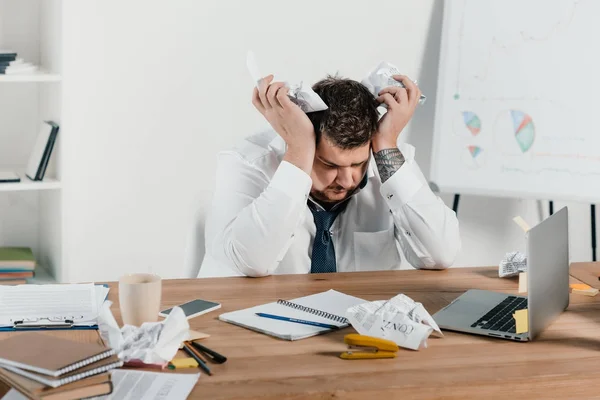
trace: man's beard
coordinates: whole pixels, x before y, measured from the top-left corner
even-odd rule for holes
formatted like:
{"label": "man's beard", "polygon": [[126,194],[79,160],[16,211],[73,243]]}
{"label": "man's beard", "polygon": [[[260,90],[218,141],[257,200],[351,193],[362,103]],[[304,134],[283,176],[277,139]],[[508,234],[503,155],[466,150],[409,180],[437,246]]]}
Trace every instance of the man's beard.
{"label": "man's beard", "polygon": [[[352,187],[348,190],[340,186],[331,186],[323,190],[311,190],[311,196],[320,203],[323,203],[331,205],[341,202],[349,198],[356,190],[356,186]],[[337,192],[341,195],[340,191],[346,194],[342,197],[338,195],[332,198],[327,194]]]}

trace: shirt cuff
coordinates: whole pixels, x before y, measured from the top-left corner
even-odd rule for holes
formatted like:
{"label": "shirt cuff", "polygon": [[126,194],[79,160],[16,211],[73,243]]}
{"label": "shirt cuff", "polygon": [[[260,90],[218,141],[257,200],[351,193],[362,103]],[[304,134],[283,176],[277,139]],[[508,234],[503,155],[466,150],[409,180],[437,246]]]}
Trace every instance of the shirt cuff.
{"label": "shirt cuff", "polygon": [[424,180],[420,179],[421,175],[419,168],[414,160],[414,147],[407,144],[401,144],[400,149],[406,161],[387,181],[382,184],[380,191],[381,195],[386,199],[391,210],[398,209],[412,199],[415,194],[419,191],[424,184]]}
{"label": "shirt cuff", "polygon": [[278,189],[293,199],[300,198],[307,200],[312,184],[312,180],[308,174],[294,165],[286,161],[282,161],[272,178],[270,183],[270,187]]}

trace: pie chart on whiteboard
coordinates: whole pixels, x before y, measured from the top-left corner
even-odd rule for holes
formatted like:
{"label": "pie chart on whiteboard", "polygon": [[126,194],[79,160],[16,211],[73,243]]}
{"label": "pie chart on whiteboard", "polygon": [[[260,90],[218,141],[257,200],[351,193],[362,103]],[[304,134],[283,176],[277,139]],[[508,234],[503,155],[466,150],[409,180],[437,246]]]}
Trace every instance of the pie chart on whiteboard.
{"label": "pie chart on whiteboard", "polygon": [[477,114],[471,111],[462,111],[456,114],[454,118],[453,125],[454,134],[461,137],[466,138],[473,138],[480,134],[482,129],[482,124],[481,120]]}
{"label": "pie chart on whiteboard", "polygon": [[486,157],[487,155],[484,150],[484,149],[479,146],[473,145],[466,146],[462,151],[461,157],[463,162],[467,168],[472,169],[478,169],[485,166]]}
{"label": "pie chart on whiteboard", "polygon": [[535,141],[535,125],[532,117],[524,111],[513,109],[506,110],[499,114],[495,122],[494,129],[494,133],[495,141],[500,144],[504,152],[519,154],[525,154],[531,149]]}

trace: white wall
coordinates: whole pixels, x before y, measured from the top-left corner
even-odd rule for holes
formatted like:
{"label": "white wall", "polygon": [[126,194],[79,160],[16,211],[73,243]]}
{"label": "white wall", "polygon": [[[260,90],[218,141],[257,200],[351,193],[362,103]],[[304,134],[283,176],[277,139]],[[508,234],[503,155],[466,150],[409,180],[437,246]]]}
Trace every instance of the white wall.
{"label": "white wall", "polygon": [[[265,73],[274,72],[291,81],[302,80],[313,82],[332,72],[359,79],[380,60],[389,60],[418,81],[429,100],[418,112],[404,139],[417,146],[417,159],[427,174],[429,167],[441,19],[441,1],[386,0],[378,3],[312,0],[301,2],[224,0],[130,1],[66,1],[63,5],[63,130],[68,132],[70,144],[63,146],[65,231],[69,239],[66,253],[68,270],[64,277],[70,281],[116,279],[123,272],[152,271],[167,277],[181,276],[184,266],[202,261],[202,228],[214,185],[215,153],[231,145],[264,124],[250,102],[252,83],[245,68],[245,55],[248,48],[253,48]],[[533,202],[500,200],[466,197],[462,199],[459,216],[462,225],[463,251],[457,265],[495,264],[503,253],[519,245],[522,235],[509,219],[517,213],[533,221],[537,211]],[[587,208],[575,208],[573,229],[579,241],[573,243],[573,259],[589,259]],[[452,196],[444,196],[450,205]]]}

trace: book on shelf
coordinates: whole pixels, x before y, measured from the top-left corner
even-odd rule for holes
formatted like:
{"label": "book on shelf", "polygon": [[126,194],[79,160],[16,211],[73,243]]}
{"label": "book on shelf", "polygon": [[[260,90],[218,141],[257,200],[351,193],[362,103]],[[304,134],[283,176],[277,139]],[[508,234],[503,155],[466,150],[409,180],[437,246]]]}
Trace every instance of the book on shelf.
{"label": "book on shelf", "polygon": [[26,175],[30,180],[39,181],[43,180],[52,152],[56,139],[60,127],[55,123],[51,121],[44,121],[42,124],[27,166]]}
{"label": "book on shelf", "polygon": [[0,49],[0,62],[12,62],[16,60],[17,58],[17,53],[11,50],[6,50]]}
{"label": "book on shelf", "polygon": [[33,271],[36,266],[36,259],[30,247],[0,247],[0,274],[15,272],[22,272]]}
{"label": "book on shelf", "polygon": [[28,283],[26,279],[6,279],[4,280],[0,280],[0,285],[21,285],[26,284]]}
{"label": "book on shelf", "polygon": [[0,50],[0,75],[11,75],[32,73],[38,71],[38,66],[30,62],[26,62],[21,58],[17,58],[17,53],[13,51],[9,50]]}
{"label": "book on shelf", "polygon": [[15,172],[9,171],[0,171],[0,183],[16,183],[20,182],[20,178]]}
{"label": "book on shelf", "polygon": [[37,265],[36,261],[31,249],[27,247],[0,247],[0,285],[13,285],[26,284],[28,278],[33,278],[35,273],[34,271]]}

